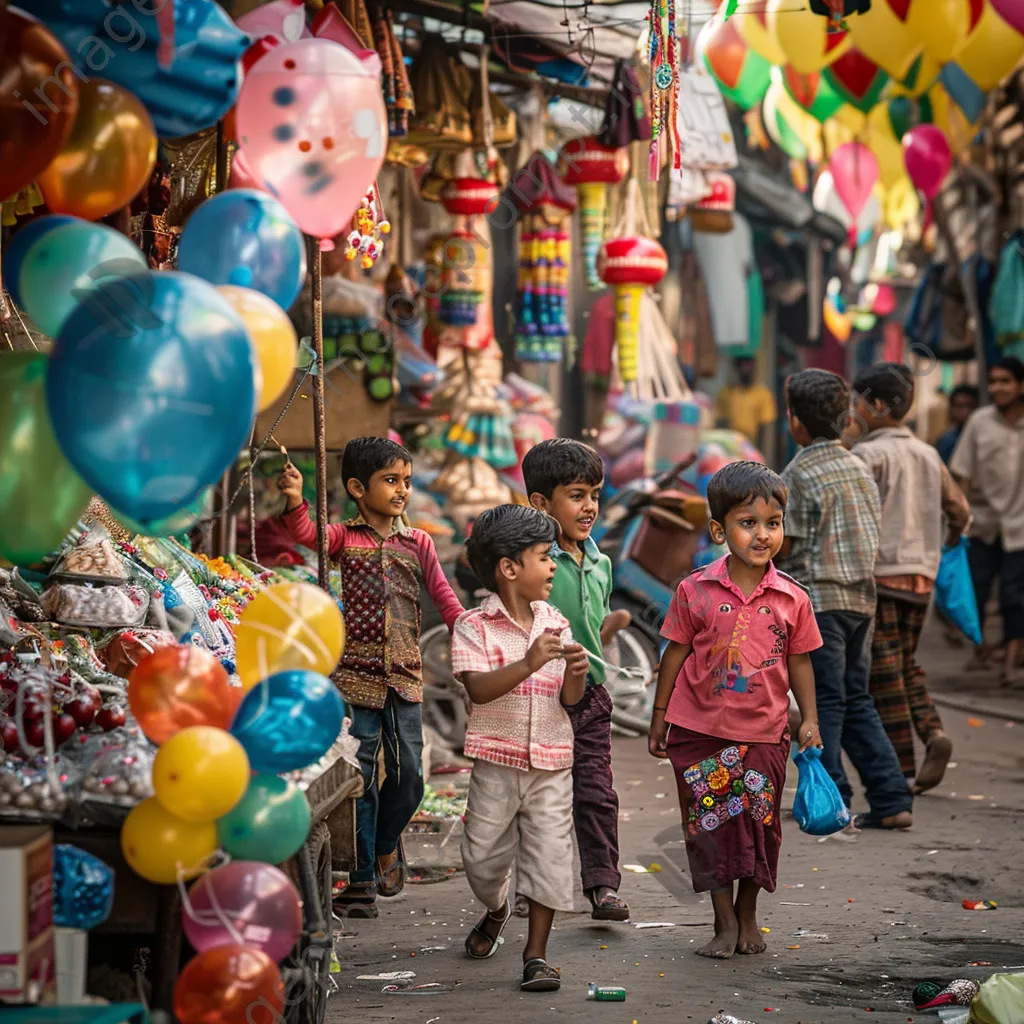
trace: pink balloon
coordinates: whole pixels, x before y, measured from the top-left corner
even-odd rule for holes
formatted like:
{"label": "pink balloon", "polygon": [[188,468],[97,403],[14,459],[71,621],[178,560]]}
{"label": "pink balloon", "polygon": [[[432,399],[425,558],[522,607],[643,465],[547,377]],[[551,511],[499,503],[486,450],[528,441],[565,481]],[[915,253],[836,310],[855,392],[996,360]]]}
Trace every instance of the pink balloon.
{"label": "pink balloon", "polygon": [[235,23],[255,40],[269,35],[279,43],[290,43],[302,38],[310,38],[311,34],[306,24],[304,0],[272,0],[247,14],[237,17]]}
{"label": "pink balloon", "polygon": [[834,150],[829,160],[829,168],[831,172],[836,193],[853,220],[856,222],[872,194],[873,189],[879,178],[879,169],[877,159],[870,149],[858,142],[849,142],[841,145]]}
{"label": "pink balloon", "polygon": [[262,190],[260,184],[251,172],[244,152],[239,149],[234,153],[231,163],[231,171],[229,179],[229,188],[257,189]]}
{"label": "pink balloon", "polygon": [[190,943],[200,953],[217,946],[239,944],[260,949],[276,962],[285,958],[294,947],[302,926],[301,902],[294,884],[281,870],[268,864],[246,861],[233,861],[206,874],[193,884],[188,894],[189,904],[183,912],[184,931]]}
{"label": "pink balloon", "polygon": [[379,77],[381,64],[376,54],[362,62],[343,46],[324,39],[311,38],[273,48],[247,72],[235,109],[239,139],[250,173],[262,188],[279,199],[305,233],[328,240],[349,229],[352,216],[383,164],[388,138],[386,115]]}
{"label": "pink balloon", "polygon": [[1019,33],[1024,34],[1024,0],[990,0],[991,6],[1000,17]]}
{"label": "pink balloon", "polygon": [[938,193],[952,165],[952,153],[947,139],[942,130],[932,124],[922,124],[914,127],[904,134],[902,141],[904,160],[908,175],[915,186],[922,191],[928,200],[932,200]]}

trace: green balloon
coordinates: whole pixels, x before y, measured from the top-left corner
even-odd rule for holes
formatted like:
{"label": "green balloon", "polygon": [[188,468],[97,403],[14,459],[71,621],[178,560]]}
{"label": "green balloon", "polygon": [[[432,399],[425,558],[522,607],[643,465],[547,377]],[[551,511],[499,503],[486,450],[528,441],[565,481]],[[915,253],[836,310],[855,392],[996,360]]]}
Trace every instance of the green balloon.
{"label": "green balloon", "polygon": [[295,783],[273,775],[254,775],[242,800],[226,815],[217,821],[219,839],[223,849],[234,859],[279,864],[287,860],[301,848],[311,828],[311,814],[305,795]]}
{"label": "green balloon", "polygon": [[15,564],[31,565],[57,549],[84,511],[92,495],[91,489],[79,478],[62,453],[54,436],[47,409],[44,386],[47,363],[46,355],[33,352],[0,355],[0,534],[0,556]]}

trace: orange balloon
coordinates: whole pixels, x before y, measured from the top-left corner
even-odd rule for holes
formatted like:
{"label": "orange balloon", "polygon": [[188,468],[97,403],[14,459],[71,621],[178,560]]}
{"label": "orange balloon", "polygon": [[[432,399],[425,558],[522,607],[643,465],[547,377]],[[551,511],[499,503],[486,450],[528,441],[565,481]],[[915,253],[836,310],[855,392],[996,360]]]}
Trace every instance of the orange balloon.
{"label": "orange balloon", "polygon": [[68,137],[78,111],[80,79],[63,47],[49,30],[39,22],[9,8],[0,14],[0,67],[3,71],[0,81],[0,201],[7,199],[34,181],[56,156]]}
{"label": "orange balloon", "polygon": [[211,948],[193,958],[185,967],[177,979],[174,995],[174,1012],[179,1024],[275,1024],[282,1019],[284,987],[279,969],[267,954],[258,949],[241,945],[225,945]]}
{"label": "orange balloon", "polygon": [[38,182],[49,209],[54,213],[74,215],[89,220],[99,219],[127,205],[150,179],[157,155],[157,139],[151,118],[139,98],[121,86],[103,80],[91,80],[79,86],[79,111],[70,135],[61,150],[39,177]]}
{"label": "orange balloon", "polygon": [[228,675],[218,660],[206,651],[191,645],[175,645],[159,649],[141,660],[129,676],[129,706],[145,735],[158,745],[184,728],[205,725],[228,730],[243,696],[241,688],[231,686]]}

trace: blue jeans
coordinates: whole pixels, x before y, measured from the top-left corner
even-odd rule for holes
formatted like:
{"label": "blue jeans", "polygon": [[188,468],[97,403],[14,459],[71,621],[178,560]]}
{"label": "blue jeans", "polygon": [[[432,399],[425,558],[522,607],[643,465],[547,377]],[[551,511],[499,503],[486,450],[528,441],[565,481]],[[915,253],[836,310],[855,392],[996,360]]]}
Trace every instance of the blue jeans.
{"label": "blue jeans", "polygon": [[912,808],[912,797],[895,751],[884,728],[869,689],[872,620],[870,616],[851,612],[833,611],[816,614],[816,619],[824,645],[810,654],[815,677],[819,725],[824,747],[822,761],[847,806],[851,805],[853,792],[842,763],[842,751],[846,752],[864,784],[872,819],[884,818]]}
{"label": "blue jeans", "polygon": [[[389,688],[384,708],[379,710],[351,705],[352,721],[351,734],[360,740],[359,760],[364,782],[364,794],[356,803],[356,867],[350,876],[351,882],[372,882],[376,875],[376,856],[392,854],[396,849],[403,831],[418,808],[424,793],[422,766],[422,705],[404,700]],[[382,749],[385,779],[381,784],[378,778],[378,765]]]}

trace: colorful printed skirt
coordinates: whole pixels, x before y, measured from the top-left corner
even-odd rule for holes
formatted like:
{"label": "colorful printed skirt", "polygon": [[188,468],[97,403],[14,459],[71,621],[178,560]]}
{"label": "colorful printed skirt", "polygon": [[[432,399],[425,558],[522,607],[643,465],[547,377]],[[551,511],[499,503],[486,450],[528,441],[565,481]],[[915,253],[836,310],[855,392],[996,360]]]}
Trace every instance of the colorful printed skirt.
{"label": "colorful printed skirt", "polygon": [[738,879],[752,878],[757,885],[770,892],[775,890],[782,831],[778,805],[784,786],[790,744],[788,730],[778,744],[740,744],[671,725],[666,749],[676,775],[687,853],[694,890],[700,892],[726,887]]}

